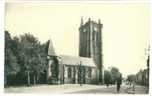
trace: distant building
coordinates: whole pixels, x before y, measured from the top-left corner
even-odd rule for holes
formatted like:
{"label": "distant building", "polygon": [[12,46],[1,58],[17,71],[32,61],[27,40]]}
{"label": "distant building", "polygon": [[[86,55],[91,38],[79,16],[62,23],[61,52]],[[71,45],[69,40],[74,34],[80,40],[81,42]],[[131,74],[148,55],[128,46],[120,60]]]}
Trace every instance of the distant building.
{"label": "distant building", "polygon": [[150,56],[148,54],[147,63],[147,68],[143,70],[140,70],[136,75],[136,83],[141,84],[139,85],[144,85],[149,87],[149,64]]}
{"label": "distant building", "polygon": [[60,55],[56,54],[53,44],[51,40],[49,41],[48,54],[47,59],[48,57],[48,63],[47,78],[47,82],[53,84],[94,84],[103,83],[102,68],[102,47],[101,42],[102,24],[100,23],[100,19],[98,23],[95,22],[90,19],[84,25],[83,22],[83,18],[81,21],[81,25],[79,29],[80,35],[79,53],[79,57],[76,57],[64,55]]}
{"label": "distant building", "polygon": [[148,82],[149,78],[148,73],[148,69],[143,69],[145,70],[140,70],[136,75],[136,82],[141,85],[145,85],[148,86],[149,84],[149,80]]}

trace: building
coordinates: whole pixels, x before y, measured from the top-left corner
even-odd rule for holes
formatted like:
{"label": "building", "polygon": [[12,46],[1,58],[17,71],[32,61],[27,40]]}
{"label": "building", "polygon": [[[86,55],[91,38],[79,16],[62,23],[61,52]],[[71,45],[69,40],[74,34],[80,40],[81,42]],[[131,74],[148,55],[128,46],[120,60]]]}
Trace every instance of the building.
{"label": "building", "polygon": [[147,80],[149,80],[148,73],[148,69],[143,69],[145,70],[140,70],[136,75],[136,83],[139,83],[137,84],[148,86],[149,85],[149,81]]}
{"label": "building", "polygon": [[147,63],[147,68],[143,70],[140,70],[136,75],[136,83],[141,84],[139,85],[144,85],[149,87],[149,64],[150,56],[148,54]]}
{"label": "building", "polygon": [[95,64],[99,70],[99,82],[103,84],[103,72],[102,57],[102,39],[101,41],[102,30],[103,24],[100,23],[100,19],[97,24],[94,20],[93,22],[89,17],[88,23],[87,21],[84,25],[83,23],[83,19],[81,19],[81,24],[79,30],[79,37],[80,35],[79,40],[80,38],[79,42],[80,40],[79,45],[79,56],[84,57],[93,58],[93,59],[95,63]]}
{"label": "building", "polygon": [[100,21],[97,23],[93,21],[92,22],[90,18],[84,25],[83,23],[83,19],[81,19],[81,25],[79,29],[80,35],[79,53],[79,57],[76,57],[64,55],[59,55],[56,53],[51,40],[49,42],[48,51],[48,55],[47,57],[48,61],[47,78],[47,82],[53,84],[98,84],[100,81],[102,84],[102,73],[102,60],[101,35],[102,24],[100,24]]}

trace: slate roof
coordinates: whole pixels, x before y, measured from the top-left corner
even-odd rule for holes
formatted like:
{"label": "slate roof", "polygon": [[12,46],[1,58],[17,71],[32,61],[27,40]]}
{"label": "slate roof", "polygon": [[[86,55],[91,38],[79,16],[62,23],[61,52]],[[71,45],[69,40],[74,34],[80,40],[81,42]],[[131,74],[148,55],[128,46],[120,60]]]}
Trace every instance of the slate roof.
{"label": "slate roof", "polygon": [[59,55],[59,54],[55,52],[55,48],[54,47],[51,38],[49,41],[48,51],[48,55],[51,56],[59,56],[61,59],[62,64],[69,65],[75,65],[73,66],[78,65],[80,65],[80,62],[82,66],[92,67],[96,67],[96,66],[93,59],[91,58],[83,57],[79,57],[64,55]]}
{"label": "slate roof", "polygon": [[93,59],[92,58],[80,57],[69,56],[65,55],[61,55],[60,58],[61,56],[61,60],[62,64],[69,65],[80,65],[80,62],[82,66],[92,67],[96,67],[96,66]]}

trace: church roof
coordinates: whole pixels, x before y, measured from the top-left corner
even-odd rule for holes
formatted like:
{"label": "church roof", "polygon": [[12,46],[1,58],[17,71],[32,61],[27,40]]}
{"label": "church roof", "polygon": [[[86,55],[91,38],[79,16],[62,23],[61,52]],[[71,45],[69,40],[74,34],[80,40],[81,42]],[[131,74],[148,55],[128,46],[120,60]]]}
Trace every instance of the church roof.
{"label": "church roof", "polygon": [[60,58],[61,56],[61,60],[62,64],[69,65],[80,65],[81,64],[83,66],[92,67],[96,67],[96,66],[93,59],[92,58],[80,57],[69,56],[65,55],[61,55]]}
{"label": "church roof", "polygon": [[57,55],[54,48],[51,38],[49,41],[48,51],[48,55],[51,56],[57,56]]}

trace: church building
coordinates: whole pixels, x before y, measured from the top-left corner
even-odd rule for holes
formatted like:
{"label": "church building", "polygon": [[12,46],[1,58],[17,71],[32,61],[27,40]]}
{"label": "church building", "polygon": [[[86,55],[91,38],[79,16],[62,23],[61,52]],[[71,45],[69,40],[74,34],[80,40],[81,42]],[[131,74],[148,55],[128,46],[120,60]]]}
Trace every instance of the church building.
{"label": "church building", "polygon": [[79,55],[80,56],[76,57],[65,55],[60,55],[56,54],[53,44],[51,40],[50,39],[48,49],[48,53],[47,60],[48,58],[47,77],[47,83],[52,84],[96,84],[103,83],[103,78],[102,54],[102,42],[101,38],[102,32],[102,26],[104,26],[100,23],[100,19],[97,24],[95,21],[91,21],[90,17],[89,19],[84,25],[83,23],[83,19],[81,19],[81,22],[79,30]]}

